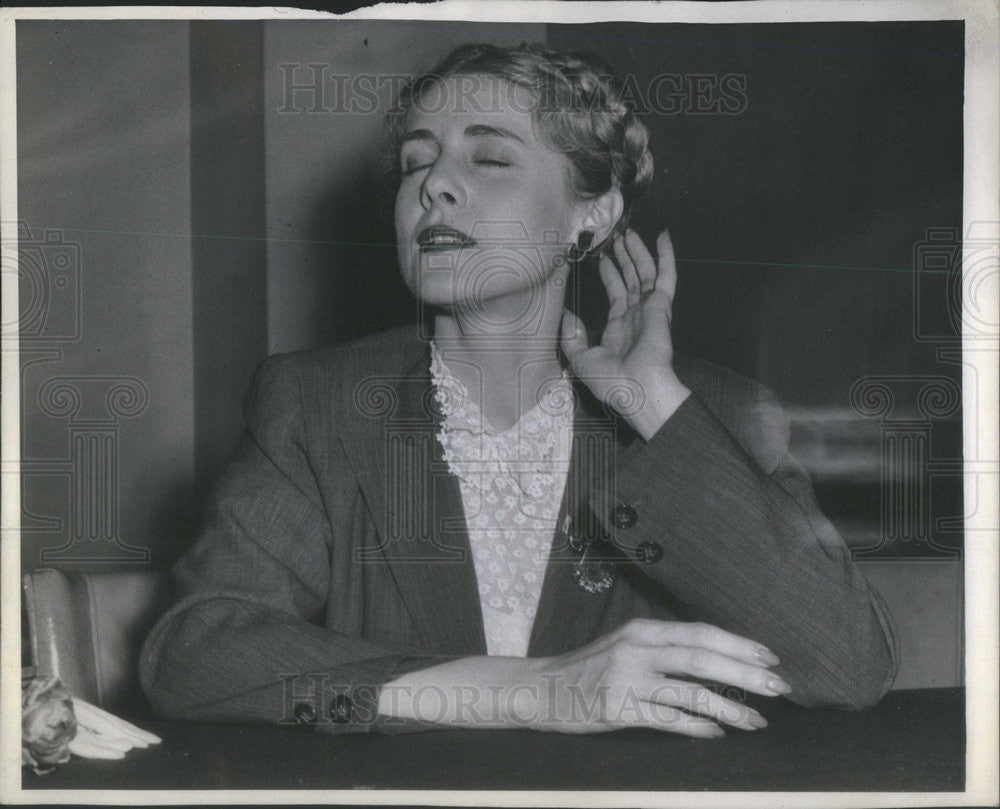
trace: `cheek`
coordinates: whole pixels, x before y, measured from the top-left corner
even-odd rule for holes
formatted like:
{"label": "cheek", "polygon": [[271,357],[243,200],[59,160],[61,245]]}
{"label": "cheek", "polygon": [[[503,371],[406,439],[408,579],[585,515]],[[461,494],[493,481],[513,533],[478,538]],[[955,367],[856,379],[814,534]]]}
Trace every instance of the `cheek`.
{"label": "cheek", "polygon": [[399,186],[396,196],[394,210],[396,230],[400,241],[405,234],[404,231],[411,218],[410,212],[413,207],[409,200],[405,183]]}
{"label": "cheek", "polygon": [[412,190],[407,188],[405,184],[400,187],[396,197],[394,211],[395,229],[397,245],[401,256],[405,251],[405,244],[422,212],[421,208],[413,196]]}
{"label": "cheek", "polygon": [[409,235],[413,226],[412,216],[409,212],[411,208],[406,202],[401,189],[397,196],[394,210],[396,251],[398,268],[403,274],[408,285],[407,271],[410,263],[409,248]]}
{"label": "cheek", "polygon": [[555,232],[558,237],[557,241],[565,243],[570,239],[570,231],[577,203],[577,199],[568,185],[564,173],[549,173],[546,181],[538,183],[531,205],[534,220],[540,225],[539,231]]}

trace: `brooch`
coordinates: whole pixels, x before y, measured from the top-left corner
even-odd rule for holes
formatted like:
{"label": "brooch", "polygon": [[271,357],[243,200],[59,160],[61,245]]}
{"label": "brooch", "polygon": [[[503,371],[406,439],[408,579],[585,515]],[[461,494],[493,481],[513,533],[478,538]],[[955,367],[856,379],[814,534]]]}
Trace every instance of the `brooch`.
{"label": "brooch", "polygon": [[585,550],[583,557],[575,563],[573,569],[574,577],[579,587],[589,593],[594,594],[603,593],[610,589],[614,582],[614,572],[606,565],[599,562],[587,562]]}
{"label": "brooch", "polygon": [[575,562],[573,566],[574,579],[579,587],[590,594],[599,594],[608,591],[614,583],[615,575],[613,568],[609,565],[599,560],[588,559],[594,541],[586,541],[580,537],[574,536],[570,529],[570,519],[568,515],[564,519],[563,531],[571,548],[581,554],[580,559]]}

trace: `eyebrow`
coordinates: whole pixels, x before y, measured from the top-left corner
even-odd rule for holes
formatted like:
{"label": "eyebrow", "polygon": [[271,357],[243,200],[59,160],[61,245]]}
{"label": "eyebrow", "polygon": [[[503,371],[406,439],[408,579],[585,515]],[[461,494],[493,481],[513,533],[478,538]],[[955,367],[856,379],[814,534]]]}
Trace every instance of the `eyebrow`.
{"label": "eyebrow", "polygon": [[525,141],[514,132],[504,128],[485,125],[471,125],[464,130],[465,137],[499,137],[514,140],[521,143]]}
{"label": "eyebrow", "polygon": [[[479,124],[466,127],[463,134],[467,137],[499,137],[516,141],[523,144],[525,142],[523,138],[510,130],[500,127]],[[430,130],[424,129],[416,129],[405,133],[402,138],[402,144],[416,140],[438,140]]]}

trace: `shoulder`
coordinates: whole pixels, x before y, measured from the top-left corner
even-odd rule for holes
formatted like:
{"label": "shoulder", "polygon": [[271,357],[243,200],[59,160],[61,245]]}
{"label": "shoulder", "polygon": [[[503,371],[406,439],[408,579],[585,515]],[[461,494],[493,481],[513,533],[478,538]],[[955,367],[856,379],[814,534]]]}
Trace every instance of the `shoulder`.
{"label": "shoulder", "polygon": [[395,380],[406,374],[426,352],[426,343],[420,337],[417,325],[413,324],[358,338],[336,345],[271,355],[261,363],[247,393],[245,406],[251,411],[260,406],[286,406],[294,403],[308,411],[317,407],[325,408],[351,399],[360,384],[371,379]]}
{"label": "shoulder", "polygon": [[420,338],[416,323],[357,338],[338,344],[281,354],[272,355],[265,360],[262,367],[275,368],[276,372],[317,374],[360,375],[380,369],[387,371],[405,371],[425,349],[425,343]]}
{"label": "shoulder", "polygon": [[340,344],[271,355],[263,361],[256,375],[265,381],[278,380],[287,382],[290,377],[297,377],[305,383],[330,385],[346,381],[358,382],[373,374],[402,374],[409,370],[426,350],[426,344],[420,338],[417,326],[413,324],[361,337]]}
{"label": "shoulder", "polygon": [[682,382],[691,389],[712,413],[733,435],[742,446],[768,471],[775,469],[787,451],[789,442],[789,425],[787,417],[776,394],[758,381],[706,360],[677,353],[674,359],[675,371]]}

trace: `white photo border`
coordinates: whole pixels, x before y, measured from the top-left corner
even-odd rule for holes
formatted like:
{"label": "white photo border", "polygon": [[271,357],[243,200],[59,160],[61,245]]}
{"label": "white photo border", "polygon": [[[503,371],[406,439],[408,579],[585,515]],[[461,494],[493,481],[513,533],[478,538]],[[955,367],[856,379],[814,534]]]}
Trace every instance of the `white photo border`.
{"label": "white photo border", "polygon": [[[21,804],[274,803],[340,803],[363,804],[650,806],[699,807],[738,803],[744,807],[801,806],[913,806],[996,805],[998,798],[998,564],[998,513],[1000,476],[996,468],[966,472],[966,514],[970,514],[965,531],[966,791],[945,793],[665,792],[602,793],[561,791],[241,790],[230,791],[22,790],[19,749],[20,615],[20,554],[19,407],[18,340],[16,334],[2,339],[2,540],[0,544],[0,603],[3,622],[0,644],[0,802]],[[965,20],[965,69],[963,233],[974,223],[993,223],[992,239],[1000,241],[1000,106],[1000,12],[991,0],[759,0],[751,3],[671,2],[535,2],[449,0],[436,4],[383,4],[340,15],[287,8],[170,7],[0,8],[0,236],[6,244],[17,240],[16,77],[15,24],[17,20],[206,19],[379,19],[534,23],[641,22],[722,23]],[[980,339],[975,353],[964,342],[965,383],[976,377],[976,386],[964,385],[964,409],[979,416],[964,419],[965,458],[996,458],[998,449],[998,363],[1000,342],[985,351]],[[17,274],[5,272],[2,279],[2,322],[14,322],[18,315]],[[971,474],[978,474],[978,488],[969,484]],[[969,296],[968,278],[963,277],[964,295]],[[971,336],[971,324],[964,322],[964,335]]]}

